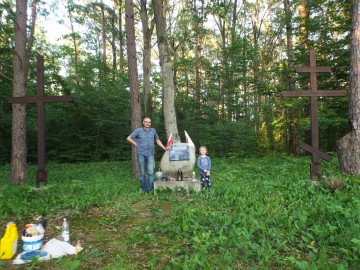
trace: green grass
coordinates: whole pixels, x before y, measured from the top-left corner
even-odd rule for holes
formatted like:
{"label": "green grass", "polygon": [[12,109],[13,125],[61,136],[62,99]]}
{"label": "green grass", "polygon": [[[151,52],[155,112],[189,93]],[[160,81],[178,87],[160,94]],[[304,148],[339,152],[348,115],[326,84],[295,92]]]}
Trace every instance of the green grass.
{"label": "green grass", "polygon": [[[12,265],[10,261],[0,261],[0,268],[13,269],[295,269],[360,269],[360,177],[345,177],[345,185],[341,191],[328,189],[325,185],[313,186],[309,180],[309,158],[272,157],[257,159],[213,159],[212,191],[187,195],[182,192],[172,193],[164,190],[156,195],[141,195],[139,183],[131,179],[131,164],[127,162],[108,162],[85,164],[51,164],[47,165],[49,184],[39,190],[34,188],[36,166],[29,166],[29,180],[26,185],[12,186],[8,184],[9,166],[0,166],[0,234],[4,232],[7,221],[15,221],[20,232],[26,223],[35,222],[39,216],[46,216],[50,222],[46,231],[46,241],[59,235],[62,217],[68,217],[71,227],[71,242],[75,245],[77,239],[83,240],[84,250],[77,256],[69,256],[44,262],[35,261],[21,267]],[[323,162],[323,170],[326,176],[339,176],[337,160],[330,163]]]}

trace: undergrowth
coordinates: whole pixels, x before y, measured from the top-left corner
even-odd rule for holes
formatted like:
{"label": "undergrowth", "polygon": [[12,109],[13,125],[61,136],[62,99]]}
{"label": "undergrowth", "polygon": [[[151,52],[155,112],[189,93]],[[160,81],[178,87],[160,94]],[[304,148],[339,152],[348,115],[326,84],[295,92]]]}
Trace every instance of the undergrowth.
{"label": "undergrowth", "polygon": [[[37,166],[29,166],[29,180],[26,185],[14,186],[8,184],[9,166],[0,167],[0,234],[4,231],[7,221],[15,221],[20,232],[26,223],[34,222],[39,216],[47,216],[49,223],[46,233],[46,240],[58,236],[62,218],[66,216],[70,220],[72,244],[79,238],[83,241],[85,249],[77,257],[69,256],[44,262],[35,261],[24,266],[13,266],[10,261],[0,261],[0,267],[5,265],[9,269],[38,269],[95,269],[340,269],[360,269],[360,182],[358,177],[341,177],[345,181],[341,189],[329,189],[321,180],[317,186],[309,181],[309,158],[293,158],[283,157],[239,159],[230,157],[225,159],[213,159],[212,186],[211,192],[192,193],[163,191],[154,194],[141,194],[138,182],[131,179],[131,164],[127,162],[106,162],[86,164],[51,164],[47,165],[49,184],[36,190],[34,178]],[[337,160],[322,164],[325,177],[339,177]],[[19,253],[21,250],[21,241],[19,241]]]}

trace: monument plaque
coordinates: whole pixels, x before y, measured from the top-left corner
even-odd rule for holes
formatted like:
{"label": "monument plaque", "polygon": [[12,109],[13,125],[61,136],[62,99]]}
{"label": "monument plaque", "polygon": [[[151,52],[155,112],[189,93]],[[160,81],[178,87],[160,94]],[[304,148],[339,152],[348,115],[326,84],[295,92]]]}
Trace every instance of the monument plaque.
{"label": "monument plaque", "polygon": [[190,158],[189,145],[186,143],[179,143],[175,144],[172,144],[170,147],[169,160],[171,161],[175,161],[190,160]]}

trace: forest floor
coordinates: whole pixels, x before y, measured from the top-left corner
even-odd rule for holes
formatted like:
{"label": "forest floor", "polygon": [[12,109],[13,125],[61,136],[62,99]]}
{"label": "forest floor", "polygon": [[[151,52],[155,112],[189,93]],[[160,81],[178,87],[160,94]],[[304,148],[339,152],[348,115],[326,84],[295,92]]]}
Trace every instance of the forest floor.
{"label": "forest floor", "polygon": [[[10,171],[9,166],[0,166],[0,235],[4,232],[7,222],[15,221],[20,235],[26,223],[35,223],[42,215],[48,219],[44,244],[60,235],[62,221],[65,216],[70,224],[70,243],[75,246],[77,241],[81,241],[84,249],[78,254],[45,261],[34,260],[22,265],[13,265],[12,260],[0,260],[0,269],[36,269],[47,270],[104,269],[108,270],[129,269],[172,269],[176,270],[187,269],[315,269],[360,269],[360,178],[339,175],[337,161],[324,164],[323,169],[326,176],[315,186],[309,180],[309,158],[280,157],[239,159],[235,158],[213,159],[212,191],[193,192],[164,190],[155,194],[142,194],[138,182],[131,179],[131,164],[127,162],[104,162],[88,164],[48,164],[49,184],[38,189],[34,188],[34,181],[18,186],[10,185],[7,181]],[[340,189],[332,189],[323,184],[329,179],[331,183],[336,178],[343,183]],[[29,175],[36,175],[36,165],[29,167]],[[17,256],[22,250],[22,242],[19,238]]]}

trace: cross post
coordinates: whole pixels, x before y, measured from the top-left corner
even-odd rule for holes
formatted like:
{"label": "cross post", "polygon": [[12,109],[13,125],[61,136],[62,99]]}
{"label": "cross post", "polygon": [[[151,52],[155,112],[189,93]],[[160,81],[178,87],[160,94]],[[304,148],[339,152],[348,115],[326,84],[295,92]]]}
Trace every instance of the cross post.
{"label": "cross post", "polygon": [[319,147],[319,140],[318,117],[318,110],[317,103],[318,97],[323,96],[345,96],[347,91],[341,90],[317,90],[317,73],[322,72],[330,72],[332,67],[322,66],[316,66],[316,50],[310,50],[310,66],[304,66],[295,68],[295,71],[299,73],[310,73],[310,91],[303,90],[297,91],[293,90],[287,91],[282,91],[282,97],[310,97],[311,107],[310,105],[311,113],[310,111],[311,121],[311,146],[303,142],[299,143],[299,147],[312,154],[312,162],[310,166],[310,177],[313,181],[314,176],[317,176],[319,180],[321,177],[321,172],[320,157],[330,162],[331,156],[321,151]]}
{"label": "cross post", "polygon": [[37,103],[38,132],[38,163],[36,187],[39,188],[40,186],[40,182],[44,182],[46,186],[48,181],[47,172],[45,164],[45,108],[44,104],[50,102],[67,102],[72,101],[73,98],[70,96],[45,96],[44,77],[44,57],[38,54],[37,57],[37,96],[12,97],[8,98],[8,103],[20,103],[18,104]]}

